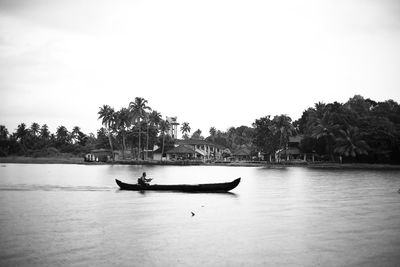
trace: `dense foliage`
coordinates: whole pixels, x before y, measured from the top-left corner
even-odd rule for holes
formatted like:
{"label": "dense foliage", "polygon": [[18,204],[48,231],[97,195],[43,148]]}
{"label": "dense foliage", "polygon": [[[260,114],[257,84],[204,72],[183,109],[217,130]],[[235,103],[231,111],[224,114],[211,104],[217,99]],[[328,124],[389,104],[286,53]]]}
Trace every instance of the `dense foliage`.
{"label": "dense foliage", "polygon": [[17,155],[39,157],[56,156],[61,153],[67,153],[73,155],[79,155],[87,152],[96,147],[97,139],[92,135],[87,135],[82,132],[79,127],[75,126],[71,132],[64,126],[59,126],[56,131],[56,133],[50,133],[47,124],[41,126],[35,122],[28,128],[24,123],[20,123],[15,132],[9,135],[7,130],[4,126],[0,126],[0,156]]}
{"label": "dense foliage", "polygon": [[370,99],[364,99],[362,96],[356,95],[343,104],[335,102],[327,104],[319,103],[303,112],[302,116],[295,124],[300,134],[304,134],[305,138],[301,144],[302,151],[316,151],[319,153],[327,155],[330,160],[337,160],[338,157],[342,157],[348,162],[371,162],[400,163],[400,108],[399,104],[392,100],[381,102],[376,102]]}
{"label": "dense foliage", "polygon": [[333,161],[356,162],[383,163],[400,163],[400,105],[392,100],[381,102],[376,102],[370,99],[365,99],[361,96],[356,95],[343,104],[337,102],[325,104],[320,102],[304,111],[300,119],[292,123],[289,117],[281,115],[281,119],[272,119],[268,116],[258,119],[253,124],[256,133],[253,142],[261,152],[272,155],[276,151],[287,146],[289,136],[298,135],[303,136],[299,147],[303,153],[311,153],[319,155],[327,160]]}
{"label": "dense foliage", "polygon": [[[211,126],[208,137],[204,138],[200,129],[191,133],[191,128],[188,122],[183,122],[180,128],[183,138],[202,139],[217,144],[231,152],[246,149],[253,156],[262,154],[273,156],[275,152],[288,146],[289,138],[296,135],[302,135],[300,146],[301,152],[315,154],[330,161],[359,162],[382,163],[400,163],[400,107],[398,103],[392,100],[378,102],[356,95],[343,104],[336,102],[326,104],[320,102],[305,110],[300,118],[293,122],[291,118],[285,115],[279,115],[272,117],[268,115],[255,120],[251,127],[243,126],[230,128],[223,132]],[[55,133],[50,133],[46,124],[41,126],[35,122],[28,128],[23,122],[19,125],[14,133],[10,134],[4,126],[0,125],[0,156],[16,155],[37,156],[52,156],[62,153],[68,153],[80,156],[96,148],[116,149],[121,150],[124,158],[144,159],[153,148],[157,145],[163,153],[174,146],[174,139],[168,135],[170,127],[167,121],[162,119],[161,114],[148,106],[147,100],[137,97],[126,107],[116,111],[107,104],[100,107],[98,114],[103,126],[97,131],[97,135],[85,134],[76,126],[70,131],[64,126],[59,126]]]}

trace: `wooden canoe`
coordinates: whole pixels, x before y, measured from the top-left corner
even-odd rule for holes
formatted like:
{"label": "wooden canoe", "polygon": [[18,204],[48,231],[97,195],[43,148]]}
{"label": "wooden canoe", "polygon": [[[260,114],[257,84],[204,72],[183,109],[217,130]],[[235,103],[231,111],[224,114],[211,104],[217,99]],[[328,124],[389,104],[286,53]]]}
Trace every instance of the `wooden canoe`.
{"label": "wooden canoe", "polygon": [[152,191],[169,191],[192,192],[208,192],[210,193],[227,192],[235,188],[240,183],[241,177],[234,180],[235,181],[224,183],[200,184],[188,184],[166,185],[158,185],[158,184],[143,186],[144,185],[132,184],[124,183],[116,179],[115,181],[120,188],[122,190],[145,191],[151,190]]}

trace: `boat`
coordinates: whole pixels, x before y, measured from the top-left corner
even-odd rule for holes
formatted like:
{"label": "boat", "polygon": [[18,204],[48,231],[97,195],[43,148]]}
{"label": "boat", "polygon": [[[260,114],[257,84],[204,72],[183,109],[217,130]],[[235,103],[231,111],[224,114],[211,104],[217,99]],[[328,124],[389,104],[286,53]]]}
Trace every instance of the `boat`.
{"label": "boat", "polygon": [[201,192],[216,193],[227,192],[235,188],[240,183],[241,177],[234,180],[235,181],[224,183],[197,184],[187,184],[165,185],[160,185],[156,184],[152,185],[148,185],[130,184],[119,181],[121,180],[115,179],[117,184],[121,190],[144,191],[169,191],[192,192]]}

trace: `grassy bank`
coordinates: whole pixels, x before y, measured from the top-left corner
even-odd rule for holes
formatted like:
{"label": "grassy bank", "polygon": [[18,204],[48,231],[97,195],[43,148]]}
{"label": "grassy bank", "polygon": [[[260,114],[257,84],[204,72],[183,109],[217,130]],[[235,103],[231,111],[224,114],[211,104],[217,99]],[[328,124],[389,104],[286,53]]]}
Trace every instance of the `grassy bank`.
{"label": "grassy bank", "polygon": [[83,164],[85,163],[83,159],[84,158],[76,157],[29,157],[17,156],[13,156],[11,157],[1,157],[0,159],[0,163],[18,163],[45,164]]}
{"label": "grassy bank", "polygon": [[359,169],[390,170],[400,170],[400,165],[378,164],[350,163],[352,164],[329,163],[323,162],[283,162],[279,163],[259,162],[227,162],[205,163],[201,161],[156,161],[152,160],[144,161],[120,160],[119,161],[103,163],[104,162],[84,162],[83,158],[77,157],[30,157],[15,156],[11,157],[0,157],[0,163],[14,163],[37,164],[74,164],[97,165],[105,165],[109,164],[120,165],[163,165],[186,166],[193,166],[197,165],[208,166],[256,167],[275,168],[298,167],[304,167],[316,169]]}

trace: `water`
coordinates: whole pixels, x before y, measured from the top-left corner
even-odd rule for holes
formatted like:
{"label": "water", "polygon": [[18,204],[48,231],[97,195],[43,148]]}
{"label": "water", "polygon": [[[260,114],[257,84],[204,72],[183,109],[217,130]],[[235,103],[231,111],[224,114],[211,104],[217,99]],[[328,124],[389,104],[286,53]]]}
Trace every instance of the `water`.
{"label": "water", "polygon": [[[400,171],[316,170],[299,167],[272,169],[248,167],[164,166],[107,166],[35,164],[0,164],[0,266],[400,266],[400,195],[397,191],[400,186]],[[158,184],[225,182],[242,176],[242,183],[229,194],[197,194],[170,192],[148,192],[144,193],[118,190],[114,178],[133,183],[144,170]]]}

